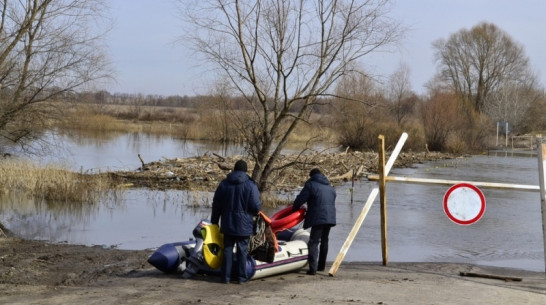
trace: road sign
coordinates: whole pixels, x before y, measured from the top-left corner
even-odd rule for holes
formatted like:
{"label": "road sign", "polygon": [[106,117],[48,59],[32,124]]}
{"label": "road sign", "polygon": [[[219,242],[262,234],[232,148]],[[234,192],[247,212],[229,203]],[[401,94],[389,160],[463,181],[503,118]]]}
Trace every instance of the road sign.
{"label": "road sign", "polygon": [[460,225],[469,225],[478,221],[484,214],[486,206],[486,201],[484,196],[480,189],[473,185],[468,183],[458,183],[449,188],[444,197],[444,205],[443,203],[444,210],[450,220]]}

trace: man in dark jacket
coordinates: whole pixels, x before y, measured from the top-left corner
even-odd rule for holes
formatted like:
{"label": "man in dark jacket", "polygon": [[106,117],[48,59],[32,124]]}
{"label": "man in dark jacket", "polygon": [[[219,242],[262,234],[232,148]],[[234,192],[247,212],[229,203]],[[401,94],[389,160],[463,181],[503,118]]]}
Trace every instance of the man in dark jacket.
{"label": "man in dark jacket", "polygon": [[240,160],[235,163],[234,169],[219,185],[215,193],[213,198],[211,220],[212,224],[218,224],[221,218],[220,232],[224,234],[224,245],[223,258],[221,270],[221,281],[225,283],[229,283],[231,277],[231,273],[233,262],[233,249],[236,243],[237,249],[236,255],[239,283],[244,283],[248,281],[246,267],[249,237],[253,234],[253,217],[260,211],[261,205],[259,191],[255,183],[247,174],[247,165],[245,161]]}
{"label": "man in dark jacket", "polygon": [[325,267],[328,250],[329,234],[331,227],[336,225],[336,212],[335,205],[336,193],[334,188],[330,184],[329,180],[322,174],[318,168],[315,168],[310,171],[310,179],[307,180],[304,187],[296,198],[293,204],[293,210],[296,211],[305,203],[307,203],[307,209],[303,226],[305,230],[311,226],[310,238],[308,244],[308,259],[309,269],[307,274],[311,275],[315,275],[317,271],[324,271]]}

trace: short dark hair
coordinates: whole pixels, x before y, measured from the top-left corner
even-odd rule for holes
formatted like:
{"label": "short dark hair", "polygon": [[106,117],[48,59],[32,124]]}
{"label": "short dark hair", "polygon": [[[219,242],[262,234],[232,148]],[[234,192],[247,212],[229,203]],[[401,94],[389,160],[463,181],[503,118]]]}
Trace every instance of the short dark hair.
{"label": "short dark hair", "polygon": [[234,171],[238,171],[247,172],[247,163],[243,160],[239,160],[235,163],[234,170]]}
{"label": "short dark hair", "polygon": [[317,174],[322,174],[320,170],[318,168],[314,168],[310,171],[309,176],[311,177]]}

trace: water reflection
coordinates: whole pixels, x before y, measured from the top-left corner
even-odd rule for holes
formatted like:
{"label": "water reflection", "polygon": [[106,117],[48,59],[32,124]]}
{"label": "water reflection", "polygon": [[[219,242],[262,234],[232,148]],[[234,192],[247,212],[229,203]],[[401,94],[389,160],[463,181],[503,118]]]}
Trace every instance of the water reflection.
{"label": "water reflection", "polygon": [[[168,159],[202,156],[206,154],[217,154],[222,156],[245,155],[245,148],[239,144],[229,144],[210,141],[197,141],[181,140],[174,137],[140,133],[109,133],[104,136],[97,135],[90,137],[81,133],[69,133],[57,134],[49,133],[44,136],[50,142],[58,144],[50,148],[50,154],[39,160],[45,163],[61,163],[76,171],[87,171],[96,172],[101,171],[134,170],[142,166],[138,157],[139,153],[146,163]],[[299,152],[302,148],[298,145],[285,147],[285,153]],[[325,149],[319,146],[315,149]]]}
{"label": "water reflection", "polygon": [[185,141],[166,136],[137,133],[125,133],[119,134],[111,133],[106,137],[96,137],[88,138],[78,132],[74,134],[61,134],[56,136],[55,142],[60,143],[49,156],[44,157],[41,161],[45,163],[47,162],[62,163],[77,171],[95,171],[134,170],[142,166],[138,157],[139,153],[146,163],[168,159],[198,156],[208,153],[214,153],[225,156],[243,154],[243,147],[236,145],[228,145],[215,142],[203,141]]}
{"label": "water reflection", "polygon": [[50,204],[43,201],[38,202],[31,200],[10,201],[2,198],[0,209],[0,220],[9,230],[26,239],[46,240],[58,243],[116,246],[125,249],[140,249],[154,247],[159,243],[189,238],[192,230],[198,220],[209,218],[211,194],[204,192],[170,191],[164,192],[138,189],[126,191],[122,197],[116,199],[110,198],[98,204],[91,205],[74,203]]}
{"label": "water reflection", "polygon": [[63,241],[62,236],[71,230],[74,226],[83,225],[89,225],[101,213],[99,204],[55,202],[40,200],[14,195],[0,197],[0,222],[4,224],[9,230],[15,232],[19,237],[30,239],[58,241]]}

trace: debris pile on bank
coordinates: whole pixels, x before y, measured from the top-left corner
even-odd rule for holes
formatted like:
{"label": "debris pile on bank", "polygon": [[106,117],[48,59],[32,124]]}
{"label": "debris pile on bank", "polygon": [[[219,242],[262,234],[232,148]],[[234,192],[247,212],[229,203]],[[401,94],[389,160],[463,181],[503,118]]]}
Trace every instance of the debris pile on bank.
{"label": "debris pile on bank", "polygon": [[[133,171],[122,171],[109,173],[111,177],[118,183],[127,187],[142,187],[160,190],[173,189],[177,190],[214,191],[219,183],[231,170],[235,162],[240,159],[247,161],[250,175],[255,164],[247,158],[240,156],[223,157],[215,154],[206,154],[198,157],[167,159],[147,163],[139,156],[143,166]],[[354,179],[358,179],[369,174],[377,174],[378,162],[378,154],[374,152],[356,152],[319,153],[319,152],[303,155],[294,154],[288,155],[281,155],[275,163],[275,168],[280,169],[273,172],[269,180],[271,184],[270,190],[292,190],[302,186],[307,179],[309,170],[317,166],[330,179],[333,184],[339,184]],[[393,166],[398,167],[407,167],[426,161],[455,158],[450,154],[431,152],[401,152]]]}

